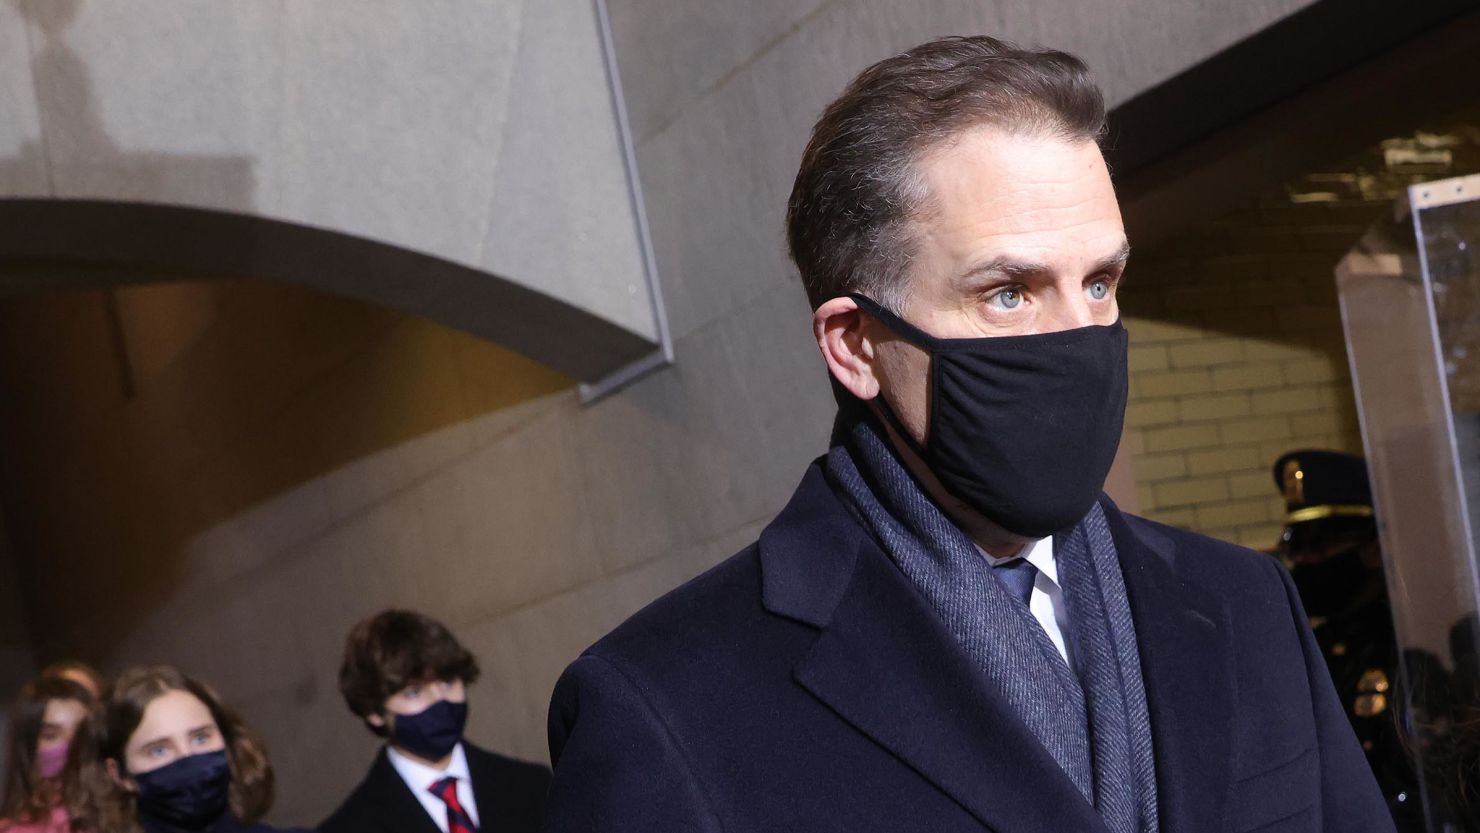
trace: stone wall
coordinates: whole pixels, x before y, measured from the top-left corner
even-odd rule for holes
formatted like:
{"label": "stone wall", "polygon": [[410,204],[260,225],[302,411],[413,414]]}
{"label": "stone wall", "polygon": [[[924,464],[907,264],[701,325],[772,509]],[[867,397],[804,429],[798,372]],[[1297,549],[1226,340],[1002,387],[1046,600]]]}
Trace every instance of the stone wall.
{"label": "stone wall", "polygon": [[[676,364],[595,405],[582,405],[566,380],[526,360],[445,329],[348,301],[248,282],[40,296],[7,304],[1,325],[9,447],[24,450],[10,465],[9,506],[27,528],[17,538],[33,633],[44,658],[75,653],[110,668],[147,659],[177,662],[218,685],[269,738],[280,777],[279,822],[313,823],[356,781],[375,744],[339,703],[333,680],[343,633],[354,620],[389,603],[416,607],[443,618],[478,654],[488,675],[473,692],[472,738],[515,754],[542,758],[547,697],[559,672],[580,650],[645,603],[751,542],[787,498],[810,459],[824,450],[834,410],[802,293],[782,250],[784,204],[808,130],[821,108],[866,64],[941,33],[984,32],[1076,50],[1097,70],[1114,104],[1303,6],[1299,0],[1224,3],[1145,0],[1102,6],[865,0],[768,0],[746,3],[613,0],[611,13],[660,273],[675,337]],[[552,225],[540,244],[558,250],[570,230]]]}

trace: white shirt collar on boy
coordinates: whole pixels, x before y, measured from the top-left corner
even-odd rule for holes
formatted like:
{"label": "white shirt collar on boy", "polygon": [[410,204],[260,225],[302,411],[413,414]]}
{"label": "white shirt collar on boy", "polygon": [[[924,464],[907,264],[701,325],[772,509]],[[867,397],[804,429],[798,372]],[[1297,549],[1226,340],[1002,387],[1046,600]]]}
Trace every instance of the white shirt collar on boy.
{"label": "white shirt collar on boy", "polygon": [[471,777],[463,744],[459,743],[453,750],[451,761],[444,772],[414,760],[390,745],[386,746],[387,757],[394,768],[443,833],[449,833],[446,803],[430,789],[433,784],[448,776],[457,777],[457,792],[458,800],[474,824],[479,824],[479,817],[471,781]]}

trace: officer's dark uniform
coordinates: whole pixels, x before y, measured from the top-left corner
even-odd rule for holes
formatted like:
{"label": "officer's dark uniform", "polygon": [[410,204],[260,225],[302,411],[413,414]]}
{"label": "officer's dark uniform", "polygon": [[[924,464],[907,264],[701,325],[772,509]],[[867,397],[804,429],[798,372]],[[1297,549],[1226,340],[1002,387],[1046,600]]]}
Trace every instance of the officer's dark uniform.
{"label": "officer's dark uniform", "polygon": [[1331,451],[1304,450],[1287,453],[1276,462],[1272,474],[1286,501],[1286,525],[1277,552],[1291,571],[1337,689],[1399,827],[1403,831],[1424,831],[1418,783],[1402,727],[1407,708],[1399,690],[1398,651],[1386,588],[1367,471],[1363,458]]}

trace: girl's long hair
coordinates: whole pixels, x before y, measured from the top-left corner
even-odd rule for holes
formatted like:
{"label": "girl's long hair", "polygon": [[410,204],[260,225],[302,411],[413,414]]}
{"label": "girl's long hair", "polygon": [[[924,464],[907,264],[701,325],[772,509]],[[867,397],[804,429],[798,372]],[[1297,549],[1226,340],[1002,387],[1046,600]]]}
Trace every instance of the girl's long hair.
{"label": "girl's long hair", "polygon": [[[60,804],[73,820],[91,816],[92,795],[80,773],[89,757],[93,741],[91,722],[96,703],[91,693],[77,682],[58,676],[43,675],[22,687],[14,704],[10,720],[6,752],[4,787],[0,799],[0,832],[11,823],[36,824],[49,820],[54,808]],[[68,758],[61,774],[55,779],[40,779],[37,770],[37,749],[47,704],[57,700],[72,700],[82,704],[88,714],[79,725],[69,747]]]}
{"label": "girl's long hair", "polygon": [[274,779],[265,746],[233,710],[224,704],[214,690],[171,666],[154,665],[128,668],[114,680],[104,700],[96,766],[91,767],[101,794],[91,828],[99,833],[141,833],[135,795],[117,786],[106,771],[107,762],[112,761],[120,774],[127,772],[125,753],[129,739],[138,727],[149,704],[169,691],[184,691],[196,697],[208,708],[224,740],[231,768],[230,813],[241,822],[252,825],[270,809],[273,799]]}

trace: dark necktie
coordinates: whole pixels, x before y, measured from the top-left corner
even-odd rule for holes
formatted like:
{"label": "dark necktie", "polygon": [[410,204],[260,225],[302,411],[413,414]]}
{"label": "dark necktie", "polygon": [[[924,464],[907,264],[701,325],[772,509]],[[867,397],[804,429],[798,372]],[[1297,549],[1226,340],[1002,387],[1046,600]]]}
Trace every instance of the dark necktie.
{"label": "dark necktie", "polygon": [[1020,557],[994,566],[994,573],[1003,583],[1013,595],[1022,601],[1025,605],[1029,605],[1032,591],[1038,572],[1037,568],[1025,559]]}
{"label": "dark necktie", "polygon": [[430,787],[430,791],[442,800],[447,805],[447,821],[449,833],[477,833],[478,829],[467,812],[460,803],[457,793],[457,777],[450,776],[437,781]]}

